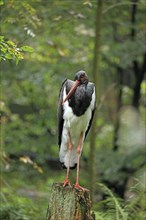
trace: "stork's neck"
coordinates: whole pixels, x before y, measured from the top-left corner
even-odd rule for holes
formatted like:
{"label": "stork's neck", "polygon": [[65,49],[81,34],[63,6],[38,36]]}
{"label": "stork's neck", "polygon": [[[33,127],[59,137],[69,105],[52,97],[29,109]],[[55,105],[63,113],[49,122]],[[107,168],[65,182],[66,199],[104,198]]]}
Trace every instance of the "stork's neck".
{"label": "stork's neck", "polygon": [[80,116],[83,115],[89,106],[92,98],[92,94],[89,92],[87,84],[81,84],[81,85],[77,87],[74,93],[70,98],[68,101],[69,102],[69,106],[72,108],[73,112],[76,116]]}

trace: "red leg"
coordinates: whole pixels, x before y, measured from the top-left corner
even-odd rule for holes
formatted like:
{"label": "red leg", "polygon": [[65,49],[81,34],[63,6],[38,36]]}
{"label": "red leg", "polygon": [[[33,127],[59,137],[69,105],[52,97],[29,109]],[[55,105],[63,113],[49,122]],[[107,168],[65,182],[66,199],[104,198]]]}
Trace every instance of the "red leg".
{"label": "red leg", "polygon": [[83,131],[80,135],[78,146],[77,151],[78,155],[77,168],[76,181],[75,186],[74,184],[75,189],[79,190],[88,191],[87,189],[80,186],[79,183],[79,166],[80,158],[81,148],[83,141]]}
{"label": "red leg", "polygon": [[63,187],[68,186],[72,187],[71,186],[69,178],[70,164],[70,156],[72,148],[71,137],[69,132],[69,136],[68,149],[68,161],[67,172],[66,177],[64,181]]}

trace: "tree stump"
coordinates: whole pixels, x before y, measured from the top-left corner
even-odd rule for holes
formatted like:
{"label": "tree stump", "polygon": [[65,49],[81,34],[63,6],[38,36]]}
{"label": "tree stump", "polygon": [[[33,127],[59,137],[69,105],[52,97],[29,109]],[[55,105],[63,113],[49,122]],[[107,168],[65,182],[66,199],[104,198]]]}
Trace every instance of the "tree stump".
{"label": "tree stump", "polygon": [[47,214],[47,220],[95,220],[95,216],[93,212],[91,215],[91,207],[90,192],[88,191],[79,191],[71,187],[63,187],[63,184],[61,183],[54,183],[52,186],[49,204]]}

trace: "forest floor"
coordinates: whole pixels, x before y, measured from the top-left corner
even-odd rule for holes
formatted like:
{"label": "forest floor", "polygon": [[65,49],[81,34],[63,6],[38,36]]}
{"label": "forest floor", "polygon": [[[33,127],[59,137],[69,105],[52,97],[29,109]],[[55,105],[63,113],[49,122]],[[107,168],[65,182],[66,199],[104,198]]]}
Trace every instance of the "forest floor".
{"label": "forest floor", "polygon": [[[63,182],[67,171],[61,168],[59,169],[61,170],[51,169],[47,165],[43,165],[43,167],[35,167],[30,164],[26,163],[22,163],[22,161],[16,160],[12,160],[4,169],[2,173],[1,186],[1,204],[2,204],[0,212],[0,217],[5,216],[7,212],[12,212],[14,216],[10,219],[14,220],[20,219],[14,215],[13,210],[16,210],[20,215],[24,216],[24,220],[31,220],[35,219],[36,220],[45,219],[46,217],[51,187],[54,182]],[[71,181],[75,178],[76,171],[71,171]],[[19,208],[19,213],[18,211]]]}
{"label": "forest floor", "polygon": [[[58,171],[51,170],[47,166],[42,168],[43,172],[41,173],[39,172],[35,169],[29,164],[25,164],[19,161],[12,161],[11,165],[5,169],[2,176],[1,183],[1,204],[9,208],[15,207],[16,209],[20,209],[20,212],[26,216],[28,217],[26,219],[36,220],[45,219],[46,214],[47,212],[47,208],[49,201],[50,190],[52,185],[54,181],[57,182],[61,182],[62,177],[61,176]],[[2,206],[1,209],[2,211]]]}
{"label": "forest floor", "polygon": [[[28,160],[24,157],[19,160],[10,160],[9,162],[2,166],[1,171],[2,177],[0,183],[1,188],[0,195],[1,200],[0,213],[0,219],[5,220],[39,220],[46,219],[47,210],[49,202],[52,184],[55,182],[63,182],[66,174],[66,170],[56,167],[52,167],[45,163],[43,165],[39,165],[36,163]],[[80,180],[80,184],[86,188],[89,188],[90,181],[89,178],[89,174],[87,171],[87,163],[81,159]],[[99,202],[98,201],[102,200],[102,196],[101,191],[98,191],[98,194],[95,196],[96,202],[93,207],[94,211],[99,210]],[[72,184],[76,183],[75,182],[76,170],[71,170],[70,175],[70,179]],[[129,194],[129,189],[126,189],[125,194],[129,197],[134,194]],[[144,202],[141,203],[139,213],[143,208]],[[110,191],[109,193],[112,199],[113,197]],[[129,179],[133,182],[133,177]],[[99,177],[97,181],[100,181]],[[133,183],[129,184],[133,186]],[[100,190],[99,187],[98,185],[98,190]],[[104,215],[104,210],[102,214]],[[115,202],[115,196],[114,199]]]}

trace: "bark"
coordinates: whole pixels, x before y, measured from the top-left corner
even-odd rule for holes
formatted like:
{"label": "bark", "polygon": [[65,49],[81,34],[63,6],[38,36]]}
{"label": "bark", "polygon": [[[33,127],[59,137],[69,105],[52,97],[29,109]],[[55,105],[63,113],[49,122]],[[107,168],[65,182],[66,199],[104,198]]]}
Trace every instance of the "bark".
{"label": "bark", "polygon": [[137,72],[135,67],[133,67],[135,72],[137,76],[136,78],[137,78],[133,91],[134,91],[133,96],[132,105],[136,108],[138,109],[139,105],[140,98],[140,94],[141,84],[144,78],[144,74],[146,73],[146,54],[144,54],[143,63],[141,69],[138,71]]}
{"label": "bark", "polygon": [[[142,66],[135,58],[132,63],[133,72],[135,80],[135,84],[133,89],[132,106],[136,108],[138,111],[140,100],[140,94],[141,84],[144,78],[144,75],[146,71],[146,52],[143,57],[143,59]],[[125,71],[120,68],[118,68],[118,73],[120,74],[119,89],[119,93],[117,107],[117,121],[115,125],[114,137],[113,146],[113,150],[116,151],[119,149],[118,140],[118,136],[120,125],[120,117],[119,112],[122,105],[122,84],[124,84],[123,81],[123,76],[122,72]],[[131,0],[132,5],[131,12],[131,21],[132,27],[130,33],[130,37],[133,42],[135,41],[136,35],[136,31],[135,27],[136,23],[136,18],[138,5],[137,4],[138,1],[136,0]]]}
{"label": "bark", "polygon": [[[140,92],[141,84],[144,78],[144,75],[146,71],[146,54],[144,54],[143,61],[141,68],[137,60],[133,60],[133,70],[135,77],[135,85],[133,89],[133,96],[132,105],[137,109],[139,108],[140,94]],[[131,39],[134,43],[136,36],[136,31],[135,27],[136,23],[136,17],[138,5],[137,4],[138,1],[136,0],[132,0],[132,4],[131,19],[132,28],[131,29]]]}
{"label": "bark", "polygon": [[116,121],[114,129],[114,134],[113,147],[113,151],[117,151],[119,148],[118,140],[119,138],[120,121],[120,110],[122,106],[122,93],[123,89],[122,91],[123,83],[123,71],[119,66],[117,69],[117,73],[119,77],[118,84],[118,90],[117,105],[117,114]]}
{"label": "bark", "polygon": [[[97,105],[99,104],[100,100],[100,82],[99,63],[99,59],[100,41],[100,32],[102,13],[103,0],[98,0],[97,3],[96,21],[95,38],[94,52],[93,65],[93,80],[95,84],[96,88],[96,99]],[[89,162],[90,164],[89,163],[90,183],[91,197],[92,199],[95,191],[96,173],[96,163],[95,165],[96,157],[96,133],[97,125],[96,127],[97,115],[97,111],[95,111],[95,113],[91,129],[90,144]]]}
{"label": "bark", "polygon": [[135,37],[136,33],[134,25],[135,25],[136,21],[137,6],[137,0],[132,0],[131,4],[132,3],[131,19],[131,22],[133,26],[132,25],[131,32],[131,36],[132,40],[135,40]]}
{"label": "bark", "polygon": [[47,220],[95,220],[95,216],[94,213],[91,213],[91,207],[90,192],[88,191],[79,191],[71,187],[63,187],[63,184],[61,183],[54,183],[52,186],[50,198],[49,205],[47,213]]}

